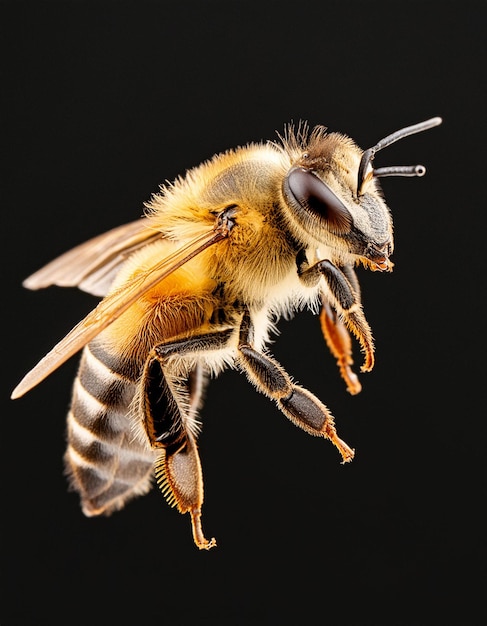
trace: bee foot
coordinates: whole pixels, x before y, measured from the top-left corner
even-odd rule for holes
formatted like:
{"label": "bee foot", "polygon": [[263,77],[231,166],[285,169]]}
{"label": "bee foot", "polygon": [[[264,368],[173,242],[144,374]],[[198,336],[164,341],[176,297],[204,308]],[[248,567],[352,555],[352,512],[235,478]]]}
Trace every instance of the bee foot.
{"label": "bee foot", "polygon": [[342,376],[346,383],[348,392],[352,395],[355,395],[361,392],[362,386],[358,378],[358,377],[348,365],[344,365],[341,371]]}
{"label": "bee foot", "polygon": [[200,550],[209,550],[217,545],[216,540],[217,539],[213,538],[210,540],[203,539],[204,543],[198,543],[197,546]]}
{"label": "bee foot", "polygon": [[342,457],[342,464],[348,463],[353,460],[355,454],[355,450],[349,447],[344,441],[337,437],[335,437],[332,441],[339,451]]}
{"label": "bee foot", "polygon": [[215,538],[208,540],[205,537],[202,530],[201,521],[201,513],[200,509],[195,509],[190,512],[191,516],[192,525],[194,541],[197,547],[201,550],[209,550],[217,545]]}

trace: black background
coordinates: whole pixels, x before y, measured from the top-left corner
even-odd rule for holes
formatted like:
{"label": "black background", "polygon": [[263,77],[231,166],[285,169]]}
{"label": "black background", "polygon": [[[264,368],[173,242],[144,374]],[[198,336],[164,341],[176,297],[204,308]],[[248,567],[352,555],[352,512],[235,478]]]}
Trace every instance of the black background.
{"label": "black background", "polygon": [[[354,625],[485,625],[485,416],[484,291],[485,159],[485,2],[293,2],[139,2],[1,2],[2,113],[3,323],[2,462],[2,626],[68,624],[270,624],[307,623]],[[362,376],[363,393],[349,397],[320,335],[318,320],[309,312],[283,323],[272,351],[298,381],[316,393],[333,411],[340,435],[357,450],[354,462],[344,467],[333,445],[300,432],[236,372],[227,372],[211,385],[205,406],[200,448],[205,478],[204,528],[219,546],[206,554],[192,544],[189,519],[170,509],[156,489],[108,519],[85,519],[63,476],[64,420],[78,359],[73,358],[30,394],[12,403],[9,392],[28,369],[95,305],[88,294],[54,288],[36,294],[21,288],[21,280],[60,253],[91,236],[137,217],[157,186],[223,149],[276,136],[290,120],[305,119],[348,134],[364,149],[398,128],[437,115],[445,118],[442,126],[394,145],[377,158],[379,165],[425,163],[429,173],[422,179],[388,179],[382,184],[395,221],[395,271],[390,275],[361,272],[365,310],[376,339],[377,363],[373,373]]]}

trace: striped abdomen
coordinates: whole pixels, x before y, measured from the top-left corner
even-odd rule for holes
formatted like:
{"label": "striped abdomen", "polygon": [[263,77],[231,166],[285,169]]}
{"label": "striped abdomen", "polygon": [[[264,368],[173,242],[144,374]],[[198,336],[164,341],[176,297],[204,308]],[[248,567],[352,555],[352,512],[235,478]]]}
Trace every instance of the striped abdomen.
{"label": "striped abdomen", "polygon": [[111,512],[124,506],[125,502],[132,497],[145,493],[150,489],[153,472],[154,452],[136,434],[134,427],[135,417],[131,415],[130,406],[136,390],[137,372],[115,359],[95,340],[84,349],[77,377],[74,384],[71,408],[67,418],[68,428],[68,445],[65,457],[66,466],[74,487],[80,493],[83,512],[89,516]]}

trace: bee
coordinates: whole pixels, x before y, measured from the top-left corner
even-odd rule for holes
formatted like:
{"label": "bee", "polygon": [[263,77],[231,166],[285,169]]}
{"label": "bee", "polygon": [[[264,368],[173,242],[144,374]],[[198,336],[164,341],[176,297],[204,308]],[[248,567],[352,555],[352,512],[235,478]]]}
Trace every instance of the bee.
{"label": "bee", "polygon": [[82,352],[67,420],[66,468],[86,516],[109,514],[124,507],[130,499],[146,493],[156,481],[171,506],[190,514],[194,541],[200,550],[215,547],[215,538],[208,540],[202,530],[203,478],[197,444],[204,393],[208,381],[230,366],[242,371],[259,392],[272,399],[288,419],[309,434],[331,440],[345,463],[352,460],[355,451],[338,436],[331,411],[314,394],[297,384],[266,348],[279,317],[292,315],[306,306],[318,312],[323,334],[349,392],[356,395],[362,387],[352,367],[352,336],[357,340],[363,354],[362,372],[369,372],[374,366],[374,340],[361,303],[361,292],[355,269],[359,265],[377,272],[392,271],[393,231],[391,214],[381,192],[378,179],[385,176],[421,176],[426,172],[423,166],[372,167],[376,153],[396,141],[439,125],[442,119],[437,117],[392,133],[364,152],[348,136],[306,123],[290,124],[276,141],[251,143],[217,155],[164,186],[144,205],[143,218],[115,228],[68,251],[26,279],[23,286],[34,290],[52,285],[73,286],[102,298],[97,306],[28,373],[11,394],[16,399],[34,387],[77,352]]}

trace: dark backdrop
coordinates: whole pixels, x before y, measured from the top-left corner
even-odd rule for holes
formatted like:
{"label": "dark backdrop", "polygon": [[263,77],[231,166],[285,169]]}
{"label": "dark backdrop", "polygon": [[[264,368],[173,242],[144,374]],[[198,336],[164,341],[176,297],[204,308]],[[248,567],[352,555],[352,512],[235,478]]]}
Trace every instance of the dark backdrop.
{"label": "dark backdrop", "polygon": [[[2,626],[68,624],[272,624],[305,623],[388,626],[445,624],[485,626],[485,462],[484,351],[483,290],[485,203],[485,2],[306,2],[138,2],[1,2],[2,114],[3,317],[2,469]],[[333,411],[341,436],[357,449],[355,461],[343,467],[334,447],[297,429],[235,372],[224,373],[209,389],[200,444],[206,491],[204,526],[220,545],[210,553],[200,553],[192,544],[189,519],[170,509],[156,489],[109,519],[86,519],[63,477],[64,421],[77,362],[75,357],[26,397],[11,403],[7,396],[23,374],[93,306],[96,300],[75,290],[50,289],[36,294],[21,288],[22,279],[58,254],[89,237],[137,217],[157,186],[223,149],[276,136],[287,121],[305,119],[351,135],[364,149],[396,128],[436,115],[444,116],[443,126],[396,144],[381,155],[381,164],[424,163],[429,171],[422,180],[388,179],[382,184],[395,219],[395,269],[391,276],[361,272],[365,310],[376,337],[377,365],[373,373],[362,376],[363,394],[349,396],[323,343],[317,319],[308,312],[280,325],[281,335],[271,349],[296,379],[321,397]]]}

